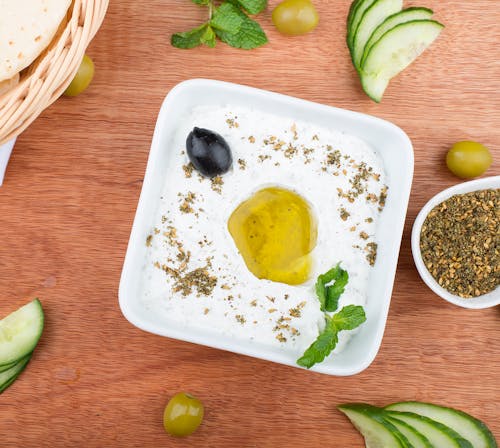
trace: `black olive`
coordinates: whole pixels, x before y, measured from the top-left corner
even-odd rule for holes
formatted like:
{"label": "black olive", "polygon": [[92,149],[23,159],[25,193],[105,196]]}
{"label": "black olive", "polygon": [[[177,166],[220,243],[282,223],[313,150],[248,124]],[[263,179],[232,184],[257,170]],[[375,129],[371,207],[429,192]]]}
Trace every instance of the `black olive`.
{"label": "black olive", "polygon": [[207,177],[214,177],[225,173],[232,167],[232,156],[230,147],[222,136],[212,131],[205,129],[195,127],[189,134],[186,141],[187,152],[189,159],[195,168],[203,175]]}

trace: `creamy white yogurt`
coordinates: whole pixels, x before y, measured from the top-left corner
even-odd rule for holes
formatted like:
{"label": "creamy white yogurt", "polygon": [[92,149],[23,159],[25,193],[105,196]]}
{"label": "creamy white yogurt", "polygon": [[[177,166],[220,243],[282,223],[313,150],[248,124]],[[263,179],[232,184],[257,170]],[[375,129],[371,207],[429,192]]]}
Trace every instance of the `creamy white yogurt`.
{"label": "creamy white yogurt", "polygon": [[[348,304],[365,305],[371,266],[368,259],[369,249],[374,247],[377,219],[384,205],[378,201],[384,195],[385,177],[381,160],[375,151],[363,141],[353,136],[330,129],[249,109],[228,106],[224,107],[197,107],[183,119],[169,147],[164,149],[171,154],[157,215],[153,220],[141,291],[143,304],[171,321],[182,323],[187,328],[203,328],[236,340],[251,340],[262,346],[277,347],[295,353],[303,352],[315,339],[324,325],[324,318],[314,291],[315,278],[338,263],[349,272],[349,283],[340,300],[339,309]],[[294,286],[258,279],[249,272],[230,235],[227,226],[229,216],[240,203],[261,188],[275,185],[291,189],[309,201],[315,213],[318,225],[317,245],[312,254],[313,270],[310,280],[302,285]],[[210,179],[201,178],[195,170],[189,178],[183,168],[189,163],[185,148],[186,137],[195,126],[212,130],[222,135],[231,147],[234,161],[232,170],[222,177],[222,185],[213,186]],[[175,279],[161,268],[183,269],[181,275],[207,265],[207,257],[211,261],[207,270],[218,282],[209,295],[197,294],[196,289],[187,295],[174,291]],[[335,352],[341,351],[353,332],[342,332]],[[178,261],[179,242],[185,254],[190,253],[189,262]]]}

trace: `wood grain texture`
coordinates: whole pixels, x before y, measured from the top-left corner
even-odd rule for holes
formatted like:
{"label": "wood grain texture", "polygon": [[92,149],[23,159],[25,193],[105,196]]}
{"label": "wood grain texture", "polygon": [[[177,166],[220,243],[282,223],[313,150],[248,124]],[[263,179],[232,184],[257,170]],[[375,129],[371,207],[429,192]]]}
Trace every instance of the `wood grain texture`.
{"label": "wood grain texture", "polygon": [[[486,421],[500,438],[499,387],[499,308],[471,312],[448,304],[434,295],[420,280],[411,257],[409,230],[418,211],[433,194],[460,181],[447,172],[443,159],[447,148],[456,141],[471,138],[489,146],[496,161],[487,174],[500,173],[500,60],[498,56],[500,11],[492,0],[457,1],[431,0],[424,2],[447,27],[441,37],[413,66],[392,82],[381,105],[374,104],[362,93],[344,42],[345,22],[350,0],[314,0],[322,20],[316,32],[300,38],[283,38],[272,27],[269,11],[260,17],[271,43],[248,53],[220,45],[215,49],[176,50],[169,45],[169,35],[199,23],[205,12],[187,0],[112,1],[104,25],[88,51],[98,68],[93,86],[78,99],[63,98],[47,110],[19,139],[0,194],[0,315],[4,315],[37,295],[42,300],[48,317],[43,337],[28,368],[11,388],[0,396],[0,446],[6,447],[277,447],[363,447],[362,439],[344,416],[334,409],[339,402],[364,401],[380,405],[403,399],[427,400],[460,408]],[[165,95],[179,81],[197,76],[241,83],[328,104],[377,115],[402,127],[412,139],[415,150],[415,176],[390,313],[381,350],[373,364],[361,374],[345,378],[325,376],[148,334],[136,329],[123,318],[118,307],[117,292],[121,268],[140,190],[156,116]],[[162,432],[161,415],[168,396],[185,389],[200,397],[206,405],[206,418],[200,430],[187,440],[174,440]]]}

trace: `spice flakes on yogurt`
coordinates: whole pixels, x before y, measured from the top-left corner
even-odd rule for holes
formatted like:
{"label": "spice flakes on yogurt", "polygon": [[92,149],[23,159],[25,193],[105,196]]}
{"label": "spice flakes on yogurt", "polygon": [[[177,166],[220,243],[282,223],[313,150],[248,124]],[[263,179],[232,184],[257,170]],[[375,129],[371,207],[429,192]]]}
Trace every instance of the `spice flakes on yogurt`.
{"label": "spice flakes on yogurt", "polygon": [[[172,321],[267,346],[278,346],[295,354],[304,350],[316,337],[325,322],[313,289],[318,275],[340,262],[351,278],[338,305],[366,305],[368,274],[376,261],[377,243],[375,235],[378,218],[384,207],[387,194],[383,165],[376,152],[363,141],[353,136],[307,123],[244,108],[202,106],[194,109],[179,128],[172,143],[170,162],[165,177],[158,214],[154,221],[154,229],[146,240],[148,254],[142,291],[144,303]],[[297,285],[257,278],[249,271],[228,230],[228,220],[236,208],[258,191],[270,187],[278,187],[294,192],[309,204],[316,221],[317,231],[315,246],[310,252],[311,264],[307,281]],[[200,175],[189,161],[185,151],[185,138],[194,127],[210,129],[220,134],[231,147],[234,164],[229,172],[211,179]],[[351,335],[339,334],[339,343],[335,351],[340,352]]]}

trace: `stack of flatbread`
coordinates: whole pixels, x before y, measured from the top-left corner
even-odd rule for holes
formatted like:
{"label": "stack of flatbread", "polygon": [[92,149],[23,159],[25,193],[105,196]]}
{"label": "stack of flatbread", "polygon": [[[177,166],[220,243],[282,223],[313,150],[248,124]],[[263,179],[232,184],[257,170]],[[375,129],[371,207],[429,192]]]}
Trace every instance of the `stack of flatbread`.
{"label": "stack of flatbread", "polygon": [[0,0],[0,95],[13,88],[19,82],[20,72],[30,65],[47,47],[53,39],[71,4],[71,0]]}

